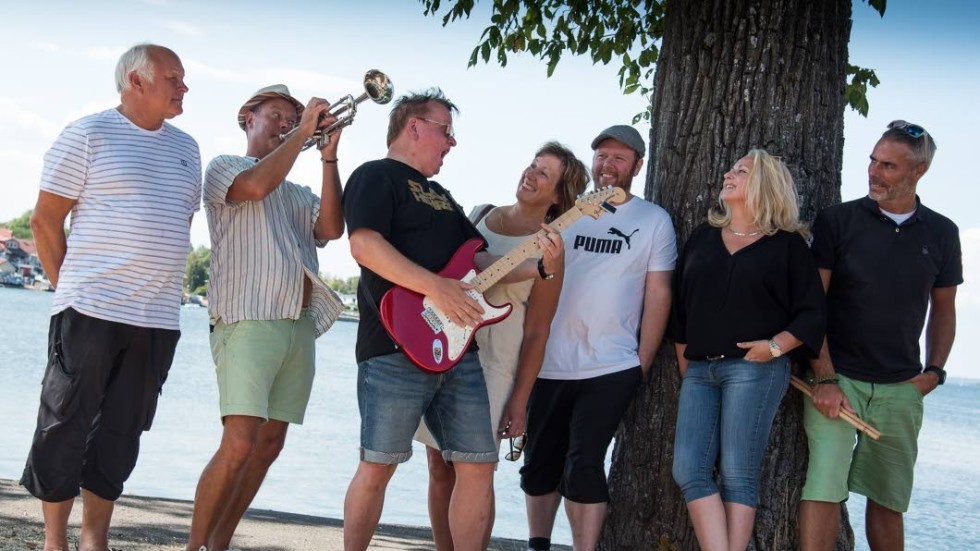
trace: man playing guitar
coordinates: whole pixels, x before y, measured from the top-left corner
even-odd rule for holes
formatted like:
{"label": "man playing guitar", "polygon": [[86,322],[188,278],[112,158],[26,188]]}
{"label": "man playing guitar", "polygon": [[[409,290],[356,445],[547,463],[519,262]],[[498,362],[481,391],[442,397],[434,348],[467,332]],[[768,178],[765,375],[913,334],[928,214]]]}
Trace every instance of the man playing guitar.
{"label": "man playing guitar", "polygon": [[[444,458],[454,464],[457,477],[449,517],[453,543],[456,550],[480,550],[491,523],[492,479],[497,456],[483,372],[473,346],[452,370],[438,375],[418,369],[389,337],[379,318],[378,305],[386,291],[397,285],[425,296],[456,325],[476,326],[481,320],[482,308],[468,293],[472,285],[436,274],[467,239],[482,238],[443,187],[428,179],[439,172],[444,158],[456,144],[451,118],[458,108],[437,89],[398,98],[390,116],[387,157],[361,165],[350,177],[342,200],[352,254],[362,269],[358,297],[361,315],[356,350],[358,365],[358,399],[361,418],[361,460],[346,495],[344,517],[345,550],[366,550],[381,515],[386,487],[398,464],[410,459],[413,436],[423,416],[442,449]],[[537,263],[529,262],[515,270],[508,279],[538,277]],[[561,246],[558,234],[542,230],[539,245],[544,249]],[[477,259],[482,266],[489,263],[487,259]]]}

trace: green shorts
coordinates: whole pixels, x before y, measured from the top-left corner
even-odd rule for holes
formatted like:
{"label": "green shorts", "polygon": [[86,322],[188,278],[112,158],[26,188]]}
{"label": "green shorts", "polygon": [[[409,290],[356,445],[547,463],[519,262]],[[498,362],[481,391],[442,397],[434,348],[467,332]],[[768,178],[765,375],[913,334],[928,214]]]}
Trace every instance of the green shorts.
{"label": "green shorts", "polygon": [[215,362],[219,390],[220,412],[222,418],[233,414],[279,420],[289,423],[302,424],[311,392],[315,369],[315,327],[305,308],[298,320],[244,321],[226,324],[219,319],[210,336],[211,351]]}
{"label": "green shorts", "polygon": [[911,496],[914,466],[917,455],[917,440],[923,417],[923,397],[913,384],[904,382],[890,384],[868,383],[840,376],[840,386],[861,419],[869,423],[883,434],[877,442],[858,431],[842,419],[831,420],[820,413],[809,399],[804,400],[804,422],[810,450],[806,481],[802,493],[802,500],[830,502],[845,502],[850,492],[858,493],[891,510],[903,513],[907,511]]}

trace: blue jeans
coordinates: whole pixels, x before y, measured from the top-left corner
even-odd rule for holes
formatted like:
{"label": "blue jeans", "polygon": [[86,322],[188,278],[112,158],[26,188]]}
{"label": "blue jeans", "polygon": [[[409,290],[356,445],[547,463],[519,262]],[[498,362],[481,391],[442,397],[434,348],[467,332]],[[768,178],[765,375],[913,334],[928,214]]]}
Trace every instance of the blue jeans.
{"label": "blue jeans", "polygon": [[451,371],[439,374],[425,372],[418,368],[403,354],[399,352],[368,359],[358,365],[358,401],[361,418],[361,460],[382,464],[395,464],[405,462],[411,457],[413,436],[423,417],[447,461],[486,463],[497,463],[497,450],[494,429],[491,424],[488,397],[482,369],[476,352],[468,352]]}
{"label": "blue jeans", "polygon": [[719,493],[713,471],[718,466],[722,501],[743,504],[753,508],[757,506],[760,469],[775,414],[788,386],[790,375],[789,358],[782,357],[765,363],[751,362],[740,358],[690,362],[681,387],[674,447],[673,475],[687,502]]}

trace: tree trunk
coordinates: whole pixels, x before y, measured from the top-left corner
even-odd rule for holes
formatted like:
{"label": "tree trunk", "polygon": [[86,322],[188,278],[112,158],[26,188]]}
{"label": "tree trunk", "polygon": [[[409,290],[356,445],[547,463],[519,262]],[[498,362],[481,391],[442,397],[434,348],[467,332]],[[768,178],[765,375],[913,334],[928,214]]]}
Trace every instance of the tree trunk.
{"label": "tree trunk", "polygon": [[[760,147],[783,158],[793,174],[800,195],[801,215],[811,221],[819,209],[840,201],[845,77],[852,0],[667,0],[665,32],[654,83],[650,162],[645,195],[671,213],[681,246],[716,201],[725,172],[752,147]],[[685,505],[671,474],[679,381],[674,353],[668,340],[658,354],[649,384],[640,392],[618,432],[610,477],[611,503],[600,545],[602,550],[698,549]],[[776,418],[762,472],[759,505],[750,549],[781,550],[798,548],[797,516],[807,457],[799,391],[790,388]],[[844,511],[837,549],[852,549],[854,540]]]}

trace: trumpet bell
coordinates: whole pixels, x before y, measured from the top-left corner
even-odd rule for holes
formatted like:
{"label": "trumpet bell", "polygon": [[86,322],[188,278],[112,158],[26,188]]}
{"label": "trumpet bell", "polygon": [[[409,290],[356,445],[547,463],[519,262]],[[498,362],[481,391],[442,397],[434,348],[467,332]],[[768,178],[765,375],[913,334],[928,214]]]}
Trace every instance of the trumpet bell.
{"label": "trumpet bell", "polygon": [[387,104],[393,98],[394,87],[389,77],[384,73],[378,70],[373,69],[366,72],[363,83],[365,91],[374,102],[380,104]]}

